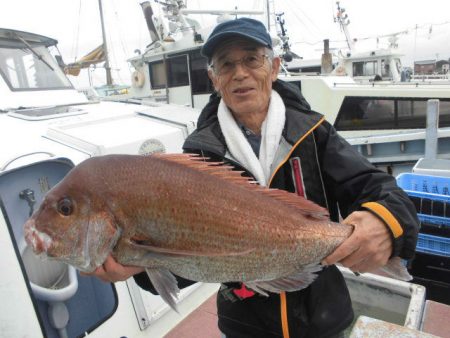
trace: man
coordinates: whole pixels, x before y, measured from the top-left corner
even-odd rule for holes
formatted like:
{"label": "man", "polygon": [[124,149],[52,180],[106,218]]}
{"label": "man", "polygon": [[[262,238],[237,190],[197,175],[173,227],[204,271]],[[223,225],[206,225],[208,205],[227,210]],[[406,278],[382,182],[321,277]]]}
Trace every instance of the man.
{"label": "man", "polygon": [[[334,264],[338,262],[356,272],[372,271],[383,265],[393,256],[411,258],[414,254],[418,228],[414,207],[406,195],[396,185],[394,178],[376,169],[350,146],[321,115],[311,110],[296,87],[277,79],[281,60],[273,55],[271,38],[261,22],[246,18],[221,23],[215,28],[202,48],[202,54],[207,57],[210,65],[208,73],[216,91],[201,113],[196,130],[186,140],[183,150],[228,163],[252,176],[262,185],[295,192],[329,209],[332,220],[337,221],[342,214],[343,222],[355,225],[355,231],[347,240],[322,262],[326,266],[312,284],[304,290],[264,296],[256,294],[239,283],[228,283],[222,286],[217,298],[219,328],[228,338],[241,337],[338,337],[354,318],[347,288],[341,274]],[[123,280],[134,274],[138,285],[155,293],[148,279],[141,268],[120,266],[110,257],[95,274],[105,280]],[[193,282],[178,278],[179,286],[184,287]]]}

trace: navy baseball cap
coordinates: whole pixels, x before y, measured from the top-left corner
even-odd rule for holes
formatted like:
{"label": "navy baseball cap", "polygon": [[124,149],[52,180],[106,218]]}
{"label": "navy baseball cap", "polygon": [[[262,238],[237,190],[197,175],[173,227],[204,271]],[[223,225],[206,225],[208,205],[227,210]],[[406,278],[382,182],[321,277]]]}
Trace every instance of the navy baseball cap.
{"label": "navy baseball cap", "polygon": [[249,18],[238,18],[240,19],[231,20],[221,23],[214,28],[201,50],[201,54],[210,60],[216,48],[223,40],[233,36],[239,36],[256,42],[271,49],[272,49],[272,40],[268,32],[262,22],[260,21]]}

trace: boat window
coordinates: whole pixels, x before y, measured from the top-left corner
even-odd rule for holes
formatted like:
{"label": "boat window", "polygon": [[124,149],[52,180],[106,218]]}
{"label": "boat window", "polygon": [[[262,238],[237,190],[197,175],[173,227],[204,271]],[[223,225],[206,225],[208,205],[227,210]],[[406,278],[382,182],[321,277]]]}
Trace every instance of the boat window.
{"label": "boat window", "polygon": [[364,63],[362,62],[354,62],[353,65],[353,76],[360,76],[364,75],[363,71],[364,67]]}
{"label": "boat window", "polygon": [[0,46],[0,74],[9,86],[11,90],[35,90],[58,89],[73,88],[70,82],[61,70],[56,62],[49,53],[48,49],[43,46],[32,47],[46,62],[46,64],[28,49],[20,49]]}
{"label": "boat window", "polygon": [[377,63],[376,61],[368,61],[366,62],[354,62],[353,65],[353,76],[369,76],[376,75],[378,70]]}
{"label": "boat window", "polygon": [[188,72],[189,72],[187,61],[187,55],[183,55],[179,56],[173,57],[168,58],[168,76],[169,82],[168,80],[169,87],[188,86],[189,84],[189,76]]}
{"label": "boat window", "polygon": [[373,62],[366,62],[364,66],[364,75],[376,75],[377,73],[377,62],[375,61],[371,61]]}
{"label": "boat window", "polygon": [[[336,129],[341,131],[348,130],[388,129],[403,129],[426,128],[427,99],[423,98],[406,99],[402,98],[379,98],[357,97],[347,97],[344,100],[337,117],[335,124]],[[441,99],[440,104],[439,127],[450,127],[450,100],[446,99]]]}
{"label": "boat window", "polygon": [[391,75],[390,72],[390,67],[389,63],[386,63],[385,59],[382,59],[381,62],[381,76],[384,77],[389,77]]}
{"label": "boat window", "polygon": [[192,94],[207,94],[213,92],[213,85],[207,74],[207,59],[201,55],[199,49],[189,54],[190,62],[191,78],[191,82]]}
{"label": "boat window", "polygon": [[149,63],[149,67],[150,79],[152,89],[158,89],[165,88],[166,86],[167,81],[164,62],[161,60],[162,61],[153,62]]}

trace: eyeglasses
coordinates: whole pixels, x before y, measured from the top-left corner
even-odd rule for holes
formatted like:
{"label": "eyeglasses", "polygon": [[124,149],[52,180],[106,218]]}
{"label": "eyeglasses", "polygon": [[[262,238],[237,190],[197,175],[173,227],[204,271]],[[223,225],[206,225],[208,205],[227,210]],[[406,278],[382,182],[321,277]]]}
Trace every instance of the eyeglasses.
{"label": "eyeglasses", "polygon": [[233,61],[225,59],[220,61],[215,64],[211,64],[211,69],[212,67],[217,75],[223,75],[228,74],[234,71],[237,64],[241,64],[247,68],[252,69],[257,69],[263,66],[265,58],[269,58],[269,56],[265,54],[253,54],[249,54],[238,60]]}

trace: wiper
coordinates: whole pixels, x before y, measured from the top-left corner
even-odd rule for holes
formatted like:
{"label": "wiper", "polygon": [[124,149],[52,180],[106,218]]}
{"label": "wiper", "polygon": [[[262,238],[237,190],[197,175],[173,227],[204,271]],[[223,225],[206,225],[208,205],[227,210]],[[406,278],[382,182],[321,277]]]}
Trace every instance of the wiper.
{"label": "wiper", "polygon": [[14,37],[19,40],[26,45],[26,46],[36,57],[53,71],[54,71],[54,69],[39,53],[35,51],[31,45],[24,39],[16,33],[13,33]]}

